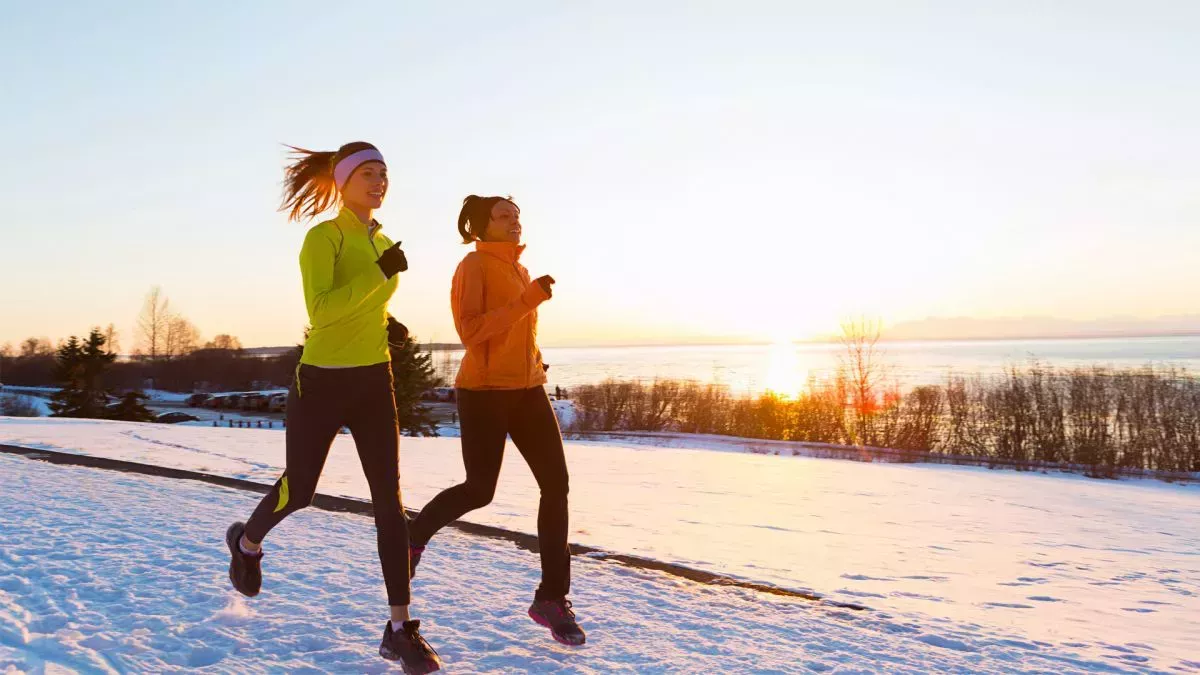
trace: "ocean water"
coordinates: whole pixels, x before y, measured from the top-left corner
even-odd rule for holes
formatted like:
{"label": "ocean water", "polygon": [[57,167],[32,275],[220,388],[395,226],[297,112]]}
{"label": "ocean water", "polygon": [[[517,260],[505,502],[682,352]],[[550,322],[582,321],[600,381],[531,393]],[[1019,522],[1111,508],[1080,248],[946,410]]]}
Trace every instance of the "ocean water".
{"label": "ocean water", "polygon": [[[842,350],[839,345],[806,343],[773,345],[667,346],[574,348],[543,348],[544,359],[551,364],[549,385],[566,387],[599,382],[607,379],[652,381],[656,378],[721,383],[736,393],[758,393],[769,389],[786,394],[802,389],[810,376],[820,379],[836,372]],[[966,341],[893,342],[878,344],[878,357],[889,377],[903,386],[942,382],[948,374],[995,374],[1012,365],[1027,365],[1032,359],[1057,367],[1100,365],[1126,368],[1170,364],[1200,374],[1200,336],[1171,336],[1167,337]],[[452,376],[462,353],[453,351],[434,354],[435,363]]]}

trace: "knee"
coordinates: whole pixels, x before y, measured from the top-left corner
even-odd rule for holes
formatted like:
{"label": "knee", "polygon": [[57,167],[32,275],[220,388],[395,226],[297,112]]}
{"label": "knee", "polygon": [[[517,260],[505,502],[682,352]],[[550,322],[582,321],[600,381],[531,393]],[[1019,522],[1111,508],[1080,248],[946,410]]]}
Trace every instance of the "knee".
{"label": "knee", "polygon": [[564,474],[560,478],[546,483],[540,486],[541,497],[546,500],[567,502],[569,490],[569,478]]}
{"label": "knee", "polygon": [[311,506],[315,496],[315,489],[309,489],[304,491],[298,491],[290,495],[288,507],[293,511],[302,509]]}
{"label": "knee", "polygon": [[487,484],[471,483],[469,482],[463,485],[465,486],[469,506],[474,509],[481,508],[490,504],[494,497],[495,489],[495,484]]}
{"label": "knee", "polygon": [[372,498],[372,508],[377,525],[391,528],[406,524],[407,518],[398,494],[390,493],[382,498]]}
{"label": "knee", "polygon": [[315,495],[315,485],[308,485],[301,483],[292,483],[285,477],[281,482],[279,490],[279,503],[277,511],[286,510],[291,512],[305,508],[311,505]]}

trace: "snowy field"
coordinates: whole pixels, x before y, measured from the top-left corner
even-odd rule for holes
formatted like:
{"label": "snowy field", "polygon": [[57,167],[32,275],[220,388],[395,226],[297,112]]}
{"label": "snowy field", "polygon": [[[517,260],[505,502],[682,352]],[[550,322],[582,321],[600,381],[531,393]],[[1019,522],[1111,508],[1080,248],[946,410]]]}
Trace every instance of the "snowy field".
{"label": "snowy field", "polygon": [[[269,544],[264,595],[249,601],[228,589],[221,532],[227,523],[253,507],[256,495],[196,483],[51,464],[0,455],[0,504],[0,664],[5,672],[172,672],[199,668],[205,672],[385,672],[395,669],[375,654],[386,610],[370,519],[308,509],[281,525]],[[1120,663],[1093,662],[1049,647],[942,620],[923,624],[876,614],[849,612],[732,589],[714,588],[582,558],[576,560],[574,598],[591,640],[577,651],[558,645],[522,614],[537,579],[535,557],[508,544],[449,531],[429,550],[415,585],[416,611],[451,672],[906,672],[1117,671]]]}
{"label": "snowy field", "polygon": [[[806,617],[837,616],[836,623],[866,627],[936,646],[933,654],[978,660],[881,663],[817,659],[818,667],[852,666],[870,672],[905,670],[1091,670],[1200,672],[1200,488],[1147,481],[1100,481],[1078,477],[924,465],[886,465],[670,448],[639,448],[570,442],[567,453],[572,475],[572,541],[864,604],[874,611],[846,614],[800,601],[783,601],[732,589],[717,590],[660,576],[652,583],[761,604],[764,621],[783,606]],[[283,437],[278,431],[200,428],[72,420],[0,419],[0,443],[69,451],[272,482],[282,467]],[[462,479],[456,438],[402,440],[402,482],[407,505],[418,509],[438,490]],[[510,447],[495,502],[467,520],[532,533],[537,489],[515,449]],[[350,438],[337,439],[319,491],[362,498],[367,494]],[[802,623],[794,640],[771,636],[772,652],[794,652],[798,660],[773,667],[802,669],[809,650]],[[451,539],[472,546],[498,546],[522,561],[526,555],[504,544],[488,544],[448,532],[431,545],[428,555],[452,555]],[[209,535],[219,544],[222,522],[248,513],[255,495],[244,495]],[[221,489],[185,485],[225,508],[235,502]],[[579,559],[580,564],[644,579],[644,574]],[[302,546],[294,537],[277,536],[268,543],[281,549]],[[576,575],[583,593],[591,572],[581,567]],[[310,519],[354,517],[305,512],[300,518]],[[701,624],[681,619],[670,631]],[[584,621],[590,601],[578,596]],[[1039,659],[1072,659],[1056,665]]]}

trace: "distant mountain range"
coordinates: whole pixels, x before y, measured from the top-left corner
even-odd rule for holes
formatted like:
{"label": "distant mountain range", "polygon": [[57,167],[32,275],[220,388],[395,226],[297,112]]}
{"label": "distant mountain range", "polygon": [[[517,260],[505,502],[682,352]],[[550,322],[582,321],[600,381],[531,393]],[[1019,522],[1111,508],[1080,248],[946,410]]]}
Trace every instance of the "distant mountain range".
{"label": "distant mountain range", "polygon": [[1073,320],[1048,317],[1031,317],[984,319],[965,317],[930,318],[899,323],[884,330],[884,338],[890,340],[1002,339],[1043,338],[1139,337],[1146,336],[1200,334],[1200,314],[1157,317],[1152,319],[1129,317],[1115,317],[1092,320]]}

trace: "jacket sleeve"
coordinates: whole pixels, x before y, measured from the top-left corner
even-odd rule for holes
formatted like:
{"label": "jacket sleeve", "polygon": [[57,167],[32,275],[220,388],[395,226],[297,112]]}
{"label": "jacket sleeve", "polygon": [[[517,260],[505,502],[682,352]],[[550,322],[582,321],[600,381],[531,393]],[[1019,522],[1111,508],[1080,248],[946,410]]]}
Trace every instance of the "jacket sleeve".
{"label": "jacket sleeve", "polygon": [[468,255],[458,266],[452,283],[451,303],[457,331],[464,346],[473,347],[506,330],[529,313],[549,297],[538,283],[532,283],[522,295],[508,304],[485,312],[485,271],[478,261]]}
{"label": "jacket sleeve", "polygon": [[315,327],[331,324],[351,314],[375,291],[386,283],[387,278],[377,264],[370,264],[346,283],[339,286],[334,286],[334,268],[336,252],[336,245],[328,236],[314,228],[307,235],[300,254],[300,262],[306,305],[311,324]]}

